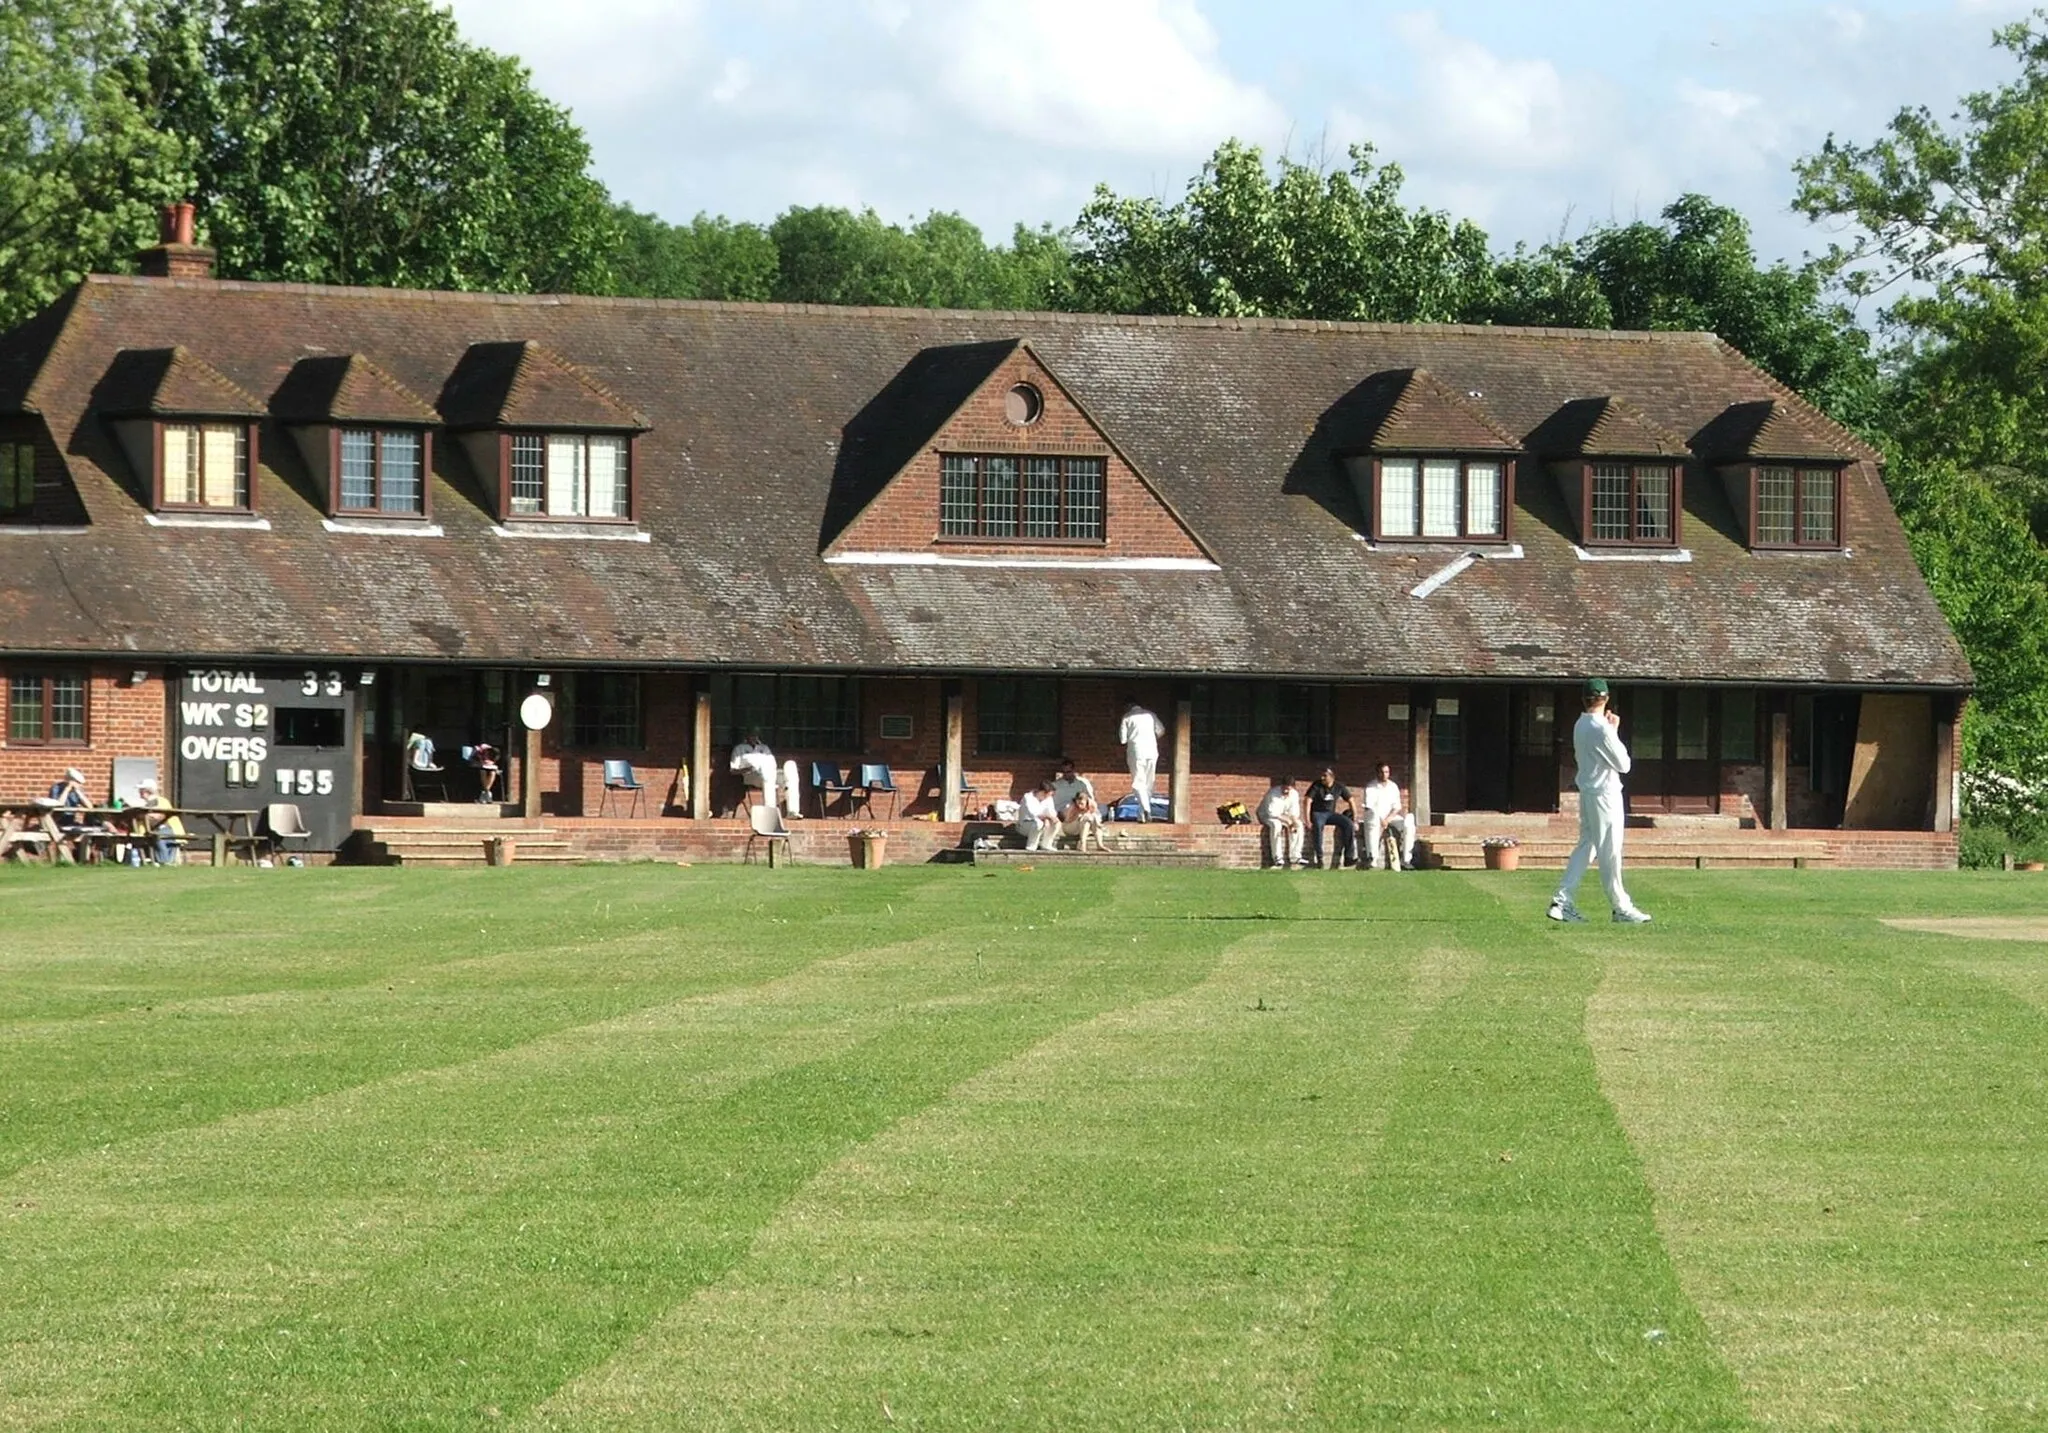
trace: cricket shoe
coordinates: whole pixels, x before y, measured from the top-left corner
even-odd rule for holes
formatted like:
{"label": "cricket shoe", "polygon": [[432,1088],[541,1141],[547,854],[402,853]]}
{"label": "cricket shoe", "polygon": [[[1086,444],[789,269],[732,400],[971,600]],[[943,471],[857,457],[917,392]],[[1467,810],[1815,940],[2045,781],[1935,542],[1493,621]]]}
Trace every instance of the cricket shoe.
{"label": "cricket shoe", "polygon": [[1586,918],[1573,903],[1562,901],[1553,901],[1547,911],[1547,917],[1551,920],[1563,923],[1584,923]]}
{"label": "cricket shoe", "polygon": [[1652,918],[1649,914],[1636,909],[1615,910],[1612,915],[1612,920],[1616,923],[1642,924],[1651,922]]}

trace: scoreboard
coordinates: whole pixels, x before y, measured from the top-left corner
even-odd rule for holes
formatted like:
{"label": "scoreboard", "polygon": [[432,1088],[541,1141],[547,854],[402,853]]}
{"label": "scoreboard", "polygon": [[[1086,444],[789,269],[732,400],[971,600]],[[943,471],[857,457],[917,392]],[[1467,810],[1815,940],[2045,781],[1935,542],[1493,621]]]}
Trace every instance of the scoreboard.
{"label": "scoreboard", "polygon": [[178,684],[174,718],[177,804],[188,808],[261,809],[276,802],[296,804],[310,833],[307,849],[332,852],[350,835],[357,802],[358,763],[355,758],[362,711],[358,692],[337,669],[304,667],[289,669],[216,669],[187,671]]}

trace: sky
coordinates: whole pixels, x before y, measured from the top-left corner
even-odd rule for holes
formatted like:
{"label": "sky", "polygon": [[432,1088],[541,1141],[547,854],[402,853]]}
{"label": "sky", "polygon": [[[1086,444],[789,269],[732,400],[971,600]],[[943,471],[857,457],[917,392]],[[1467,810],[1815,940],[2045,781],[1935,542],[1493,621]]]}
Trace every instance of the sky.
{"label": "sky", "polygon": [[1298,158],[1342,162],[1348,145],[1367,141],[1407,174],[1406,198],[1480,223],[1499,247],[1581,233],[1592,222],[1652,218],[1679,193],[1700,191],[1748,215],[1765,259],[1823,250],[1830,236],[1791,212],[1792,164],[1829,136],[1868,142],[1903,105],[1925,105],[1945,117],[1963,93],[1995,86],[2015,71],[1990,35],[2031,8],[2002,0],[1718,0],[1712,7],[1609,0],[1482,0],[1431,7],[1338,0],[453,0],[469,38],[525,60],[540,91],[568,107],[591,139],[596,173],[619,199],[678,223],[702,212],[763,223],[794,204],[872,208],[896,223],[956,210],[1000,240],[1017,224],[1068,226],[1100,182],[1123,194],[1177,198],[1219,141],[1234,136]]}

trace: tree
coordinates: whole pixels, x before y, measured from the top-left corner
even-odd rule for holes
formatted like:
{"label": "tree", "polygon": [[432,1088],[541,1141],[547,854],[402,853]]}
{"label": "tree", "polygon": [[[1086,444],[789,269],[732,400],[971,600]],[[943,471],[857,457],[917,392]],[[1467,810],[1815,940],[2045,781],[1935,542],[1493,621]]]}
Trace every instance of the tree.
{"label": "tree", "polygon": [[1662,224],[1641,222],[1595,228],[1576,244],[1571,261],[1574,271],[1600,291],[1606,313],[1605,328],[1703,331],[1718,334],[1771,374],[1844,423],[1868,429],[1879,409],[1878,369],[1866,335],[1847,308],[1827,298],[1823,271],[1757,263],[1747,222],[1737,212],[1698,194],[1685,194],[1662,211]]}
{"label": "tree", "polygon": [[1437,211],[1404,208],[1399,199],[1403,176],[1397,165],[1376,166],[1370,145],[1353,146],[1348,169],[1326,171],[1282,156],[1272,172],[1259,149],[1232,140],[1219,147],[1178,204],[1120,197],[1100,186],[1076,224],[1072,305],[1104,311],[1403,321],[1456,321],[1486,310],[1492,296],[1493,263],[1483,230]]}
{"label": "tree", "polygon": [[907,230],[884,222],[872,209],[858,214],[837,207],[791,208],[776,219],[768,231],[777,249],[779,268],[774,297],[786,302],[983,309],[1041,309],[1050,306],[1063,285],[1067,264],[1067,247],[1051,230],[1016,229],[1010,249],[987,245],[979,229],[958,214],[934,213]]}
{"label": "tree", "polygon": [[774,296],[779,260],[775,242],[761,226],[700,214],[687,225],[673,225],[620,204],[616,213],[622,246],[613,259],[614,292],[623,296],[766,301]]}
{"label": "tree", "polygon": [[155,131],[135,97],[133,35],[119,0],[8,0],[0,6],[0,330],[38,310],[89,271],[123,271],[155,233],[159,205],[184,197],[187,186],[183,148],[175,137]]}
{"label": "tree", "polygon": [[149,62],[147,99],[162,125],[192,150],[202,214],[225,274],[256,279],[511,291],[602,292],[609,284],[608,260],[618,245],[613,207],[590,175],[588,144],[563,110],[537,95],[520,63],[463,42],[449,13],[426,0],[147,0],[142,40]]}

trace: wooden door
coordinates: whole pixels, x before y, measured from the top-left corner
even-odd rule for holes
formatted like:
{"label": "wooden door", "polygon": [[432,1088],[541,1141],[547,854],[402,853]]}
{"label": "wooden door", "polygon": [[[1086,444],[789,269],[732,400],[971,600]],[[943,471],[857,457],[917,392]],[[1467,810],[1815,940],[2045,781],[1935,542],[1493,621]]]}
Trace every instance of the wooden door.
{"label": "wooden door", "polygon": [[1553,812],[1559,807],[1559,742],[1570,740],[1569,695],[1548,687],[1525,687],[1514,690],[1511,708],[1513,736],[1510,809],[1519,812]]}
{"label": "wooden door", "polygon": [[1510,715],[1510,690],[1503,687],[1468,688],[1465,694],[1465,810],[1504,811],[1512,809],[1511,799],[1513,758]]}

